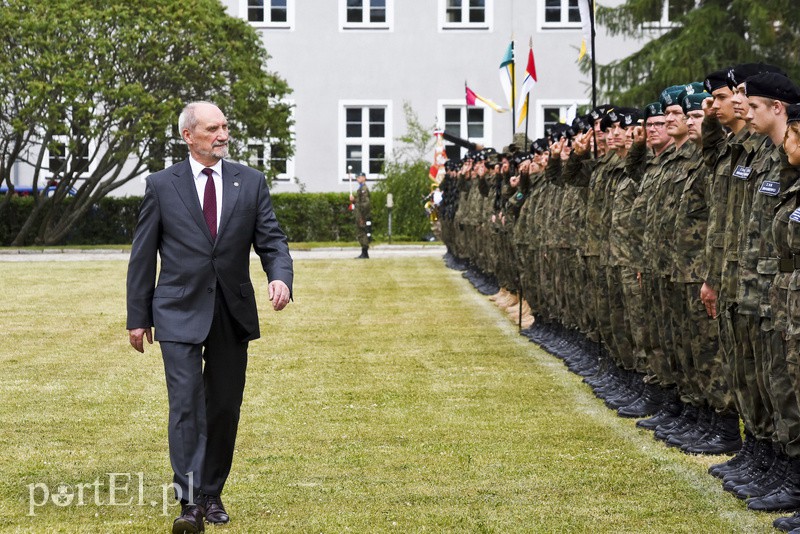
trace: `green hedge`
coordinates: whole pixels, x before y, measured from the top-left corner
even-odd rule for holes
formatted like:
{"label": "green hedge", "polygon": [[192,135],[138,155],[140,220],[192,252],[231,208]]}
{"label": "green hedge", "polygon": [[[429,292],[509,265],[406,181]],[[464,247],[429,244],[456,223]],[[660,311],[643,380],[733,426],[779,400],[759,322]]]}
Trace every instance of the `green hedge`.
{"label": "green hedge", "polygon": [[[348,209],[348,193],[278,193],[272,195],[274,211],[282,227],[291,242],[323,241],[328,242],[343,241],[355,241],[355,226],[352,214]],[[63,245],[76,245],[130,244],[136,223],[141,197],[106,197],[96,204],[83,220],[72,230]],[[29,197],[16,197],[9,202],[0,214],[0,245],[8,246],[17,234],[33,207],[33,199]],[[383,218],[373,222],[376,237],[386,236],[385,207],[374,214]],[[405,228],[395,215],[394,228]],[[401,240],[405,238],[396,231],[392,239]],[[385,196],[379,193],[377,201],[384,203]],[[35,231],[27,245],[33,245]],[[422,236],[409,236],[405,239],[419,239]]]}

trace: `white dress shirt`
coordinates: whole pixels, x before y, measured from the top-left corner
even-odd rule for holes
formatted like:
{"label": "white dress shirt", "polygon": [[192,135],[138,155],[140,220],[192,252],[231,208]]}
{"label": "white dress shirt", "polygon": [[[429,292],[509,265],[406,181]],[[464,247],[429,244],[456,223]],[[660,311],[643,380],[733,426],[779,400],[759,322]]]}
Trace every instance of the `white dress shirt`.
{"label": "white dress shirt", "polygon": [[[202,171],[207,167],[193,159],[190,154],[189,160],[194,179],[197,192],[201,208],[203,209],[205,188],[207,179],[206,175]],[[217,230],[219,230],[219,225],[221,217],[222,205],[222,180],[221,176],[222,164],[222,160],[218,160],[216,164],[210,167],[213,171],[213,178],[215,187],[216,199],[216,214]]]}

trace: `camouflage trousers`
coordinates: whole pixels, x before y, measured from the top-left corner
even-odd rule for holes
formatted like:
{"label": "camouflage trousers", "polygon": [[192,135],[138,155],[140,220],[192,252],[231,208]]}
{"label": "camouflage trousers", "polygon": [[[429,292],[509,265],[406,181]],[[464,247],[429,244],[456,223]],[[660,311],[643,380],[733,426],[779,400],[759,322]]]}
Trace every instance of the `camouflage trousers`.
{"label": "camouflage trousers", "polygon": [[677,385],[677,364],[674,357],[674,345],[669,297],[672,293],[671,289],[672,283],[662,276],[651,271],[642,274],[644,291],[645,309],[649,311],[647,325],[648,336],[651,344],[650,348],[648,366],[653,375],[648,382],[659,384],[665,388]]}
{"label": "camouflage trousers", "polygon": [[675,327],[681,329],[683,342],[679,350],[691,391],[692,403],[696,405],[708,404],[718,412],[729,412],[734,409],[732,395],[729,389],[719,350],[719,322],[709,317],[700,298],[701,283],[690,283],[688,284],[678,284],[678,292],[684,306],[683,311],[675,316],[681,320]]}
{"label": "camouflage trousers", "polygon": [[648,374],[648,354],[652,351],[647,326],[648,314],[645,307],[643,282],[637,277],[638,271],[631,267],[619,267],[619,276],[624,298],[624,307],[627,325],[630,330],[630,337],[635,360],[634,367],[639,374]]}
{"label": "camouflage trousers", "polygon": [[614,348],[619,362],[625,370],[636,370],[637,359],[634,350],[630,312],[627,308],[624,289],[625,285],[621,266],[608,266],[606,272],[606,279],[608,299],[608,311]]}
{"label": "camouflage trousers", "polygon": [[772,408],[764,379],[764,371],[765,352],[764,341],[761,332],[761,318],[755,315],[744,315],[738,312],[738,306],[734,305],[728,309],[729,328],[734,337],[734,349],[733,372],[735,386],[742,396],[742,409],[740,413],[746,425],[756,438],[761,439],[771,440],[775,431],[772,416]]}
{"label": "camouflage trousers", "polygon": [[780,443],[783,450],[791,457],[796,458],[800,457],[800,406],[794,380],[787,363],[787,344],[784,338],[784,333],[777,330],[762,330],[762,335],[767,349],[763,363],[766,383],[773,411],[773,422],[775,433],[775,438]]}
{"label": "camouflage trousers", "polygon": [[599,257],[595,256],[582,256],[583,261],[583,265],[581,281],[582,295],[582,304],[587,313],[589,314],[590,330],[587,336],[590,340],[596,343],[601,341],[600,332],[596,315],[596,271],[599,264]]}

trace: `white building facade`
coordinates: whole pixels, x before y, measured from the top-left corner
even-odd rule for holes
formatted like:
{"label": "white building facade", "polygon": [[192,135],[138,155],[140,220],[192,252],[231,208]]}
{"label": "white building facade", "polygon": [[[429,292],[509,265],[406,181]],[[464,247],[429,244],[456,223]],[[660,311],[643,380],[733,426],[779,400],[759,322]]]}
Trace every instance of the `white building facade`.
{"label": "white building facade", "polygon": [[[538,82],[531,95],[528,129],[530,139],[542,136],[546,125],[559,121],[571,105],[591,103],[591,78],[578,69],[577,59],[582,38],[578,0],[224,0],[230,14],[248,21],[260,33],[271,58],[267,67],[285,78],[293,90],[295,155],[287,161],[277,161],[282,173],[273,185],[273,191],[347,191],[347,168],[365,172],[369,180],[380,180],[381,165],[397,146],[397,138],[407,133],[403,105],[408,102],[422,125],[441,126],[449,132],[487,146],[501,147],[512,142],[512,113],[499,113],[487,108],[466,106],[464,82],[478,94],[508,108],[499,77],[499,67],[509,43],[514,39],[517,87],[522,83],[532,38]],[[607,36],[600,27],[596,40],[598,61],[607,62],[633,52],[641,43]],[[621,0],[608,0],[605,5],[618,5]]]}
{"label": "white building facade", "polygon": [[[381,180],[381,167],[399,145],[398,138],[407,133],[404,105],[408,104],[424,127],[443,127],[452,134],[498,149],[512,142],[512,114],[466,105],[465,82],[475,92],[508,108],[498,70],[511,40],[515,41],[516,87],[522,84],[532,39],[538,82],[531,93],[528,133],[531,140],[542,136],[546,125],[563,120],[569,106],[591,102],[591,76],[580,72],[577,61],[583,35],[577,0],[221,0],[230,15],[248,21],[259,33],[270,56],[267,68],[286,79],[293,91],[288,100],[293,107],[294,155],[290,158],[270,151],[269,139],[250,139],[246,142],[258,148],[255,162],[276,165],[279,174],[272,187],[273,192],[347,192],[349,166],[354,174],[364,171],[370,181]],[[623,57],[638,49],[642,42],[609,36],[598,27],[596,59],[602,64]],[[112,194],[120,196],[144,194],[144,175],[125,184]],[[12,170],[12,181],[17,187],[31,186],[32,168],[19,165]],[[668,0],[664,0],[664,16],[650,26],[654,35],[669,24]],[[624,0],[600,0],[603,5],[617,6]],[[451,145],[447,153],[456,156],[461,150]],[[524,124],[515,131],[525,132]],[[44,159],[62,157],[51,154]]]}

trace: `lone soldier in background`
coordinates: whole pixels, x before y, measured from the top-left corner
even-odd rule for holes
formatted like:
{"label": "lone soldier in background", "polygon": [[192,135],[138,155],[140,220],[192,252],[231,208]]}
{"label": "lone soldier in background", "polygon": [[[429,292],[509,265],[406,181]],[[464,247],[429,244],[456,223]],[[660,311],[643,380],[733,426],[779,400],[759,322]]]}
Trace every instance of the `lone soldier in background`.
{"label": "lone soldier in background", "polygon": [[362,172],[357,177],[358,188],[355,194],[350,196],[350,201],[354,203],[354,211],[357,229],[357,239],[362,248],[361,255],[355,259],[369,259],[368,250],[372,235],[371,234],[372,228],[370,198],[369,190],[366,184],[366,175]]}

